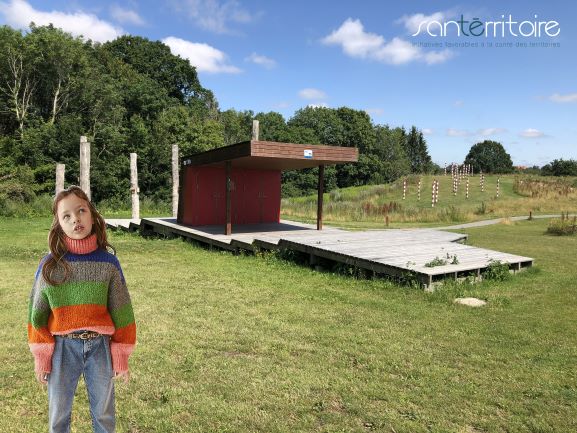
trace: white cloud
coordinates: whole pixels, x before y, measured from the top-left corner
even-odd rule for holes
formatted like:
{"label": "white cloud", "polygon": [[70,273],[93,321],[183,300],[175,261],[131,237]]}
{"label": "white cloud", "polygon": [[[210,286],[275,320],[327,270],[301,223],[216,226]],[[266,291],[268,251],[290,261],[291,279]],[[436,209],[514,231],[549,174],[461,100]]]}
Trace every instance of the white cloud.
{"label": "white cloud", "polygon": [[112,5],[110,8],[110,12],[113,19],[119,23],[130,24],[140,26],[145,25],[144,19],[140,17],[138,13],[132,10],[124,9],[117,5]]}
{"label": "white cloud", "polygon": [[243,8],[238,0],[233,0],[223,1],[217,0],[185,0],[177,3],[177,9],[181,12],[187,13],[195,22],[199,26],[207,30],[217,33],[232,33],[229,23],[237,23],[244,24],[255,20],[260,14],[252,14]]}
{"label": "white cloud", "polygon": [[483,128],[485,129],[480,129],[478,132],[479,135],[484,136],[488,136],[495,135],[506,132],[507,130],[503,128]]}
{"label": "white cloud", "polygon": [[209,45],[202,43],[195,43],[171,36],[162,40],[163,43],[170,47],[172,54],[178,55],[189,61],[191,65],[196,67],[199,72],[218,73],[240,73],[240,69],[227,63],[227,57],[225,53]]}
{"label": "white cloud", "polygon": [[470,136],[471,134],[469,131],[456,129],[452,128],[448,128],[450,129],[447,129],[447,135],[453,137],[461,137]]}
{"label": "white cloud", "polygon": [[556,93],[548,97],[550,101],[558,103],[566,103],[577,102],[577,93],[572,93],[563,95]]}
{"label": "white cloud", "polygon": [[410,34],[415,34],[423,22],[427,23],[433,21],[441,22],[448,14],[444,12],[436,12],[430,15],[425,15],[421,13],[410,15],[405,15],[396,21],[398,23],[402,23]]}
{"label": "white cloud", "polygon": [[430,128],[423,128],[422,131],[423,135],[432,135],[434,134],[434,130]]}
{"label": "white cloud", "polygon": [[23,0],[12,0],[9,2],[0,2],[0,13],[5,17],[6,23],[15,28],[24,29],[28,28],[31,21],[38,25],[45,25],[52,24],[56,27],[70,33],[75,36],[83,36],[94,41],[101,42],[112,40],[122,35],[125,32],[120,28],[98,18],[97,16],[80,11],[72,13],[67,13],[56,11],[45,12],[34,9],[30,4]]}
{"label": "white cloud", "polygon": [[312,108],[327,108],[330,106],[327,103],[321,102],[320,103],[310,104],[307,105],[307,107]]}
{"label": "white cloud", "polygon": [[464,101],[460,100],[456,100],[453,105],[456,107],[460,107],[459,108],[463,106],[464,105]]}
{"label": "white cloud", "polygon": [[546,136],[543,132],[533,128],[529,128],[524,130],[519,134],[521,137],[528,138],[538,138]]}
{"label": "white cloud", "polygon": [[407,63],[413,61],[421,61],[429,64],[440,63],[445,61],[452,57],[453,53],[449,50],[424,52],[422,49],[403,39],[396,37],[388,42],[379,34],[365,32],[364,27],[360,20],[355,20],[348,18],[339,28],[321,40],[322,43],[328,45],[339,45],[343,48],[344,53],[351,57],[374,60],[385,63],[397,65]]}
{"label": "white cloud", "polygon": [[326,94],[322,91],[314,88],[306,88],[299,91],[299,96],[304,99],[308,99],[310,100],[315,99],[317,100],[326,98]]}
{"label": "white cloud", "polygon": [[276,67],[276,61],[263,55],[259,55],[254,52],[251,55],[246,58],[245,57],[245,61],[249,61],[261,66],[265,67],[267,69],[271,69],[275,67]]}
{"label": "white cloud", "polygon": [[367,114],[372,115],[377,115],[379,116],[384,114],[384,109],[380,108],[368,108],[364,110]]}

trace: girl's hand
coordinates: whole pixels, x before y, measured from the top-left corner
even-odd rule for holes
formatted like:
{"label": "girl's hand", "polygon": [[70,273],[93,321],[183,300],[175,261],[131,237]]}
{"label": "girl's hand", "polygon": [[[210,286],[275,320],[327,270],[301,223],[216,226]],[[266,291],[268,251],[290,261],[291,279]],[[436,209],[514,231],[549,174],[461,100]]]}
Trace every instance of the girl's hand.
{"label": "girl's hand", "polygon": [[114,379],[117,380],[122,380],[124,383],[128,383],[130,378],[130,374],[128,370],[127,371],[119,372],[115,372]]}
{"label": "girl's hand", "polygon": [[36,377],[37,381],[43,385],[46,385],[48,380],[49,372],[35,372]]}

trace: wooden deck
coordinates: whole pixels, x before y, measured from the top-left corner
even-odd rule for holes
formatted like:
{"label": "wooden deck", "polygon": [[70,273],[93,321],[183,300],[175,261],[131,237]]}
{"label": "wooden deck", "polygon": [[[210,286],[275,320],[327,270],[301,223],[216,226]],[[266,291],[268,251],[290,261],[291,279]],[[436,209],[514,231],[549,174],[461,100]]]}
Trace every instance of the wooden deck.
{"label": "wooden deck", "polygon": [[[371,271],[377,274],[383,274],[395,277],[404,277],[411,274],[427,288],[431,288],[433,284],[446,278],[457,278],[468,276],[480,278],[481,272],[489,266],[493,260],[508,264],[511,271],[515,272],[531,266],[533,262],[532,258],[464,245],[467,235],[431,229],[373,230],[352,232],[333,228],[326,228],[318,232],[314,226],[290,221],[282,221],[278,223],[251,225],[238,225],[234,227],[235,233],[229,236],[222,234],[223,226],[209,226],[191,227],[178,224],[174,218],[147,218],[141,220],[139,230],[143,233],[155,233],[171,236],[180,236],[217,247],[233,251],[265,249],[289,249],[309,255],[311,264],[316,263],[319,258],[343,263]],[[126,230],[135,230],[138,226],[136,221],[122,222],[118,220],[106,220],[110,227],[122,227]],[[452,261],[456,255],[458,264],[430,267],[424,266],[436,258]]]}

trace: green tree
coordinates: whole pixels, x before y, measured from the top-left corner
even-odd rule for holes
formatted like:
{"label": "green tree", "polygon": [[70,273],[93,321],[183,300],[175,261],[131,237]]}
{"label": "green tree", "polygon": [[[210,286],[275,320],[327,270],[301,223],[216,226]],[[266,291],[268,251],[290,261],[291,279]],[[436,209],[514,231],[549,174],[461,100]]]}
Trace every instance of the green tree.
{"label": "green tree", "polygon": [[151,41],[146,38],[137,36],[125,35],[103,45],[104,49],[110,52],[125,63],[131,66],[140,74],[147,76],[164,88],[168,95],[182,103],[196,106],[195,102],[201,102],[200,106],[212,114],[219,108],[212,93],[201,86],[195,68],[186,60],[172,54],[169,47],[160,41]]}
{"label": "green tree", "polygon": [[410,164],[411,172],[417,174],[430,172],[432,166],[432,161],[427,148],[426,142],[421,131],[417,130],[416,126],[412,126],[410,132],[407,134],[405,144],[405,151]]}
{"label": "green tree", "polygon": [[249,110],[241,112],[233,109],[230,109],[220,113],[219,120],[223,124],[224,144],[229,145],[250,140],[252,133],[252,121],[254,117],[254,113]]}
{"label": "green tree", "polygon": [[87,50],[91,51],[90,44],[86,48],[82,38],[74,38],[69,34],[50,25],[46,26],[37,26],[31,24],[30,31],[25,37],[27,56],[34,71],[36,85],[34,94],[35,106],[40,116],[45,121],[53,124],[59,114],[65,113],[70,100],[76,98],[80,91],[81,93],[84,80],[81,79],[83,70],[88,67],[87,60]]}
{"label": "green tree", "polygon": [[513,171],[513,164],[510,156],[505,150],[501,143],[489,140],[485,140],[472,146],[464,161],[465,164],[471,164],[475,172],[483,171],[485,173],[509,173]]}
{"label": "green tree", "polygon": [[543,166],[541,170],[543,175],[550,176],[577,176],[577,160],[569,159],[570,160],[559,159],[555,159],[550,163]]}

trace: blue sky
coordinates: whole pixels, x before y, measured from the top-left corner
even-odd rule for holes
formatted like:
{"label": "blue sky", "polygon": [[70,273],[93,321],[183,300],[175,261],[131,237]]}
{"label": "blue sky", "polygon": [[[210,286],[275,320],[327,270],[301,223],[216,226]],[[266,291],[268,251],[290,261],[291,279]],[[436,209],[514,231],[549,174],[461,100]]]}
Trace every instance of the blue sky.
{"label": "blue sky", "polygon": [[[174,53],[189,59],[197,68],[202,85],[213,91],[223,109],[281,112],[287,120],[297,110],[308,105],[335,107],[345,106],[368,111],[375,123],[409,127],[414,124],[425,133],[431,156],[439,164],[462,161],[472,144],[487,139],[501,141],[517,165],[542,165],[556,158],[577,158],[577,3],[569,1],[464,2],[442,1],[318,1],[180,0],[153,1],[29,0],[0,0],[0,23],[24,29],[31,20],[41,25],[51,22],[69,32],[103,42],[127,33],[164,41]],[[480,36],[465,36],[460,29],[467,33],[488,30]],[[476,43],[476,47],[446,45]],[[531,24],[523,21],[537,22],[538,35]],[[537,46],[518,47],[518,42]],[[504,25],[488,23],[511,21]]]}

